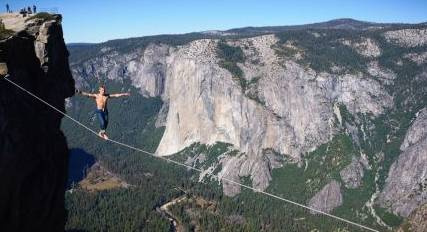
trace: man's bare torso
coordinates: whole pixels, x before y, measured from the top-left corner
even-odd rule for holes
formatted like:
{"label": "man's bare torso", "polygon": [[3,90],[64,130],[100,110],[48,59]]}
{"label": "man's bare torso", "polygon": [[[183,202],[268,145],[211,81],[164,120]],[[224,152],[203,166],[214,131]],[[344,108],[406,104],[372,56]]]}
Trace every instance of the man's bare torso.
{"label": "man's bare torso", "polygon": [[95,95],[95,99],[97,107],[97,109],[105,111],[103,110],[105,110],[107,106],[107,102],[109,97],[109,95],[103,94],[99,94],[99,93]]}
{"label": "man's bare torso", "polygon": [[84,96],[85,96],[96,99],[95,100],[96,104],[98,110],[102,110],[105,111],[107,107],[107,103],[109,98],[115,98],[123,96],[128,96],[131,94],[127,93],[123,93],[107,94],[105,90],[105,87],[100,87],[98,93],[89,93],[81,91],[77,91],[80,93]]}

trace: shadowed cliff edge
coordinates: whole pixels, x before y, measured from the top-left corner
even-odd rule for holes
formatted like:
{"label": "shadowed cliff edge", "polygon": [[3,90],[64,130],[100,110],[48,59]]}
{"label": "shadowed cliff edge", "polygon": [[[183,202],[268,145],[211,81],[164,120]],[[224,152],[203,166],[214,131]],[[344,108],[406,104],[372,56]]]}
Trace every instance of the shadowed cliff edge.
{"label": "shadowed cliff edge", "polygon": [[[67,180],[68,164],[68,148],[66,139],[60,129],[60,124],[62,116],[2,79],[7,72],[11,80],[45,100],[54,106],[64,111],[64,99],[73,95],[74,91],[74,81],[71,75],[68,62],[68,52],[64,42],[60,15],[49,15],[49,17],[33,17],[25,20],[18,15],[8,14],[2,14],[0,19],[9,18],[3,21],[8,34],[0,37],[0,180],[2,184],[0,191],[0,231],[64,231],[64,227],[66,216],[64,205],[64,193]],[[19,24],[23,27],[15,27],[11,24]],[[15,20],[9,20],[15,16]]]}

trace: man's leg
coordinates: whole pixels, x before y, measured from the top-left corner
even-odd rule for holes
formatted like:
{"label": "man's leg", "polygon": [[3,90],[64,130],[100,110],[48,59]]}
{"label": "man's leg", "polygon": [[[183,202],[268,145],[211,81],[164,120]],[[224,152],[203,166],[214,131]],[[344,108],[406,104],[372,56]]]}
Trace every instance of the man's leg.
{"label": "man's leg", "polygon": [[105,129],[103,130],[106,130],[108,126],[109,119],[108,118],[108,111],[109,110],[105,109],[104,114],[104,125]]}
{"label": "man's leg", "polygon": [[103,138],[107,138],[105,136],[106,123],[105,116],[105,112],[102,111],[102,110],[98,110],[96,111],[97,113],[98,118],[100,125],[101,132],[100,130],[99,135],[99,136]]}
{"label": "man's leg", "polygon": [[96,113],[100,124],[98,125],[100,125],[100,129],[103,130],[105,130],[106,126],[105,128],[105,119],[104,112],[100,110],[97,110]]}
{"label": "man's leg", "polygon": [[105,131],[107,129],[108,123],[108,110],[106,110],[103,112],[104,118],[104,127],[103,136],[101,136],[105,139],[108,139],[108,137]]}

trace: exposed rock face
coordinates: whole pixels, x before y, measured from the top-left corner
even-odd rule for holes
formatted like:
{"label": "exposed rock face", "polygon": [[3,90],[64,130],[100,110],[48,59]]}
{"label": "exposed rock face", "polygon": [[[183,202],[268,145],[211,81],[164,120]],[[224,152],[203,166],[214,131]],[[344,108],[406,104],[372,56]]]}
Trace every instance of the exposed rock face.
{"label": "exposed rock face", "polygon": [[411,127],[408,131],[402,144],[400,148],[403,152],[404,151],[411,146],[412,146],[420,142],[424,142],[422,141],[427,135],[427,108],[424,108],[424,109],[417,113],[416,118]]}
{"label": "exposed rock face", "polygon": [[427,203],[427,117],[427,108],[424,108],[419,114],[408,131],[400,148],[402,151],[397,161],[394,162],[390,169],[384,190],[380,194],[378,201],[381,206],[389,208],[396,214],[406,217],[410,215],[418,206]]}
{"label": "exposed rock face", "polygon": [[166,58],[169,52],[170,47],[163,45],[156,45],[152,44],[144,49],[137,49],[136,51],[123,55],[116,51],[108,49],[101,50],[105,53],[101,56],[100,56],[83,63],[82,65],[72,67],[73,76],[77,76],[76,82],[76,86],[80,88],[87,87],[86,77],[97,80],[101,82],[104,77],[111,80],[117,80],[122,81],[126,78],[132,80],[132,85],[140,89],[142,95],[149,97],[160,96],[164,91],[166,71]]}
{"label": "exposed rock face", "polygon": [[[313,150],[321,144],[328,142],[336,133],[338,128],[334,126],[337,110],[333,107],[338,103],[343,104],[352,113],[369,113],[375,116],[380,114],[393,103],[393,99],[386,91],[380,81],[370,78],[365,78],[363,74],[342,74],[318,73],[293,61],[279,58],[273,48],[278,40],[273,34],[227,42],[232,46],[239,46],[243,51],[247,60],[237,65],[243,70],[245,79],[252,83],[246,91],[233,78],[230,72],[220,67],[216,51],[218,40],[208,39],[194,41],[178,47],[150,44],[144,51],[140,50],[125,54],[120,54],[113,50],[106,50],[105,55],[90,60],[74,68],[73,72],[78,79],[78,85],[85,85],[85,78],[95,78],[99,79],[103,76],[120,81],[125,78],[131,79],[133,84],[141,89],[141,93],[147,96],[161,96],[167,108],[163,109],[157,121],[156,126],[167,126],[157,150],[158,155],[171,155],[194,143],[211,144],[218,142],[230,143],[245,155],[234,157],[225,157],[221,163],[223,170],[220,174],[237,181],[244,176],[250,176],[255,187],[264,190],[269,184],[272,166],[263,151],[269,149],[288,156],[292,160],[300,162],[303,153]],[[231,190],[225,185],[224,191],[232,195],[239,192],[239,188]],[[259,100],[255,100],[248,95],[256,96]]]}
{"label": "exposed rock face", "polygon": [[356,41],[358,42],[346,40],[341,41],[344,42],[342,43],[353,48],[360,54],[363,56],[368,57],[379,57],[381,54],[381,50],[378,45],[373,39],[369,38],[362,38],[361,41]]}
{"label": "exposed rock face", "polygon": [[[339,206],[342,205],[343,199],[340,189],[340,185],[337,181],[333,180],[325,186],[324,186],[322,190],[317,193],[316,194],[313,198],[311,198],[308,204],[311,207],[321,211],[329,213],[334,209]],[[315,214],[316,212],[312,211],[311,213]]]}
{"label": "exposed rock face", "polygon": [[140,88],[144,94],[150,96],[150,97],[159,96],[164,92],[164,85],[166,70],[166,58],[169,52],[169,47],[164,45],[149,45],[145,50],[141,60],[131,61],[127,64],[127,69],[129,72],[129,76],[135,78],[131,78],[134,86]]}
{"label": "exposed rock face", "polygon": [[[60,129],[60,124],[62,116],[4,80],[0,76],[0,180],[2,184],[0,191],[0,231],[64,231],[66,215],[64,205],[64,196],[67,177],[68,149],[65,138]],[[38,21],[31,21],[26,24],[26,28],[15,35],[6,40],[0,41],[0,62],[6,63],[11,80],[42,98],[61,110],[64,110],[64,99],[73,95],[74,91],[74,84],[68,64],[68,53],[63,40],[60,16],[56,16],[54,20],[46,22]]]}
{"label": "exposed rock face", "polygon": [[405,58],[409,59],[419,65],[426,63],[427,59],[427,52],[423,52],[418,54],[416,53],[410,53],[404,56]]}
{"label": "exposed rock face", "polygon": [[169,106],[168,102],[165,102],[162,106],[162,107],[159,112],[157,116],[156,123],[155,121],[155,126],[156,128],[163,127],[166,125],[167,118]]}
{"label": "exposed rock face", "polygon": [[103,55],[90,60],[78,66],[73,66],[72,72],[73,76],[76,76],[76,87],[81,88],[88,87],[86,80],[86,78],[89,78],[101,81],[103,77],[110,79],[114,79],[120,81],[126,76],[127,64],[132,60],[136,59],[141,56],[143,52],[139,50],[133,53],[125,55],[120,55],[115,50],[111,51],[107,49]]}
{"label": "exposed rock face", "polygon": [[398,232],[404,232],[408,231],[415,232],[425,232],[427,229],[427,204],[425,204],[421,206],[411,214],[404,224],[399,228]]}
{"label": "exposed rock face", "polygon": [[352,162],[340,172],[341,179],[345,182],[345,187],[354,189],[355,188],[359,187],[361,185],[364,172],[363,166],[359,160],[353,157]]}
{"label": "exposed rock face", "polygon": [[88,171],[87,175],[79,184],[80,187],[90,192],[97,191],[101,191],[119,188],[128,188],[130,185],[123,181],[120,177],[104,168],[98,161],[94,165],[87,170]]}
{"label": "exposed rock face", "polygon": [[387,84],[392,84],[394,79],[396,78],[396,74],[389,70],[380,66],[377,61],[373,61],[368,64],[368,68],[367,69],[368,73],[374,77],[378,78],[382,83]]}
{"label": "exposed rock face", "polygon": [[384,35],[387,40],[398,44],[405,47],[411,47],[422,46],[427,44],[427,29],[401,29],[403,30],[389,31],[384,34]]}
{"label": "exposed rock face", "polygon": [[[266,104],[261,104],[247,97],[228,71],[217,66],[216,41],[210,40],[195,41],[172,52],[168,60],[168,69],[164,99],[169,102],[169,108],[165,132],[157,151],[158,156],[173,154],[196,142],[212,144],[218,141],[232,144],[247,155],[233,158],[223,162],[223,175],[236,181],[242,176],[251,176],[254,186],[264,190],[271,179],[268,163],[262,153],[263,149],[272,149],[282,154],[287,154],[295,160],[300,160],[302,153],[309,151],[332,138],[335,133],[335,128],[323,122],[334,122],[333,106],[336,101],[346,105],[349,111],[378,114],[392,104],[392,98],[384,91],[379,83],[371,79],[364,79],[357,75],[332,76],[326,73],[307,72],[304,68],[292,61],[287,61],[283,67],[271,46],[277,42],[275,36],[269,35],[235,41],[232,45],[243,47],[248,61],[241,66],[248,81],[261,76],[255,88],[258,96]],[[252,64],[255,59],[260,65]]]}

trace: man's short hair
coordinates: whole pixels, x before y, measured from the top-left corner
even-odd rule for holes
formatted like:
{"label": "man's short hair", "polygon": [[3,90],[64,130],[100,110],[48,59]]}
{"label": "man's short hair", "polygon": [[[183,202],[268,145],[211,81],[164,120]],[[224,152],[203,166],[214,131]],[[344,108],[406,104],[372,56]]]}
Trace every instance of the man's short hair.
{"label": "man's short hair", "polygon": [[99,88],[101,88],[105,89],[105,85],[100,85]]}

